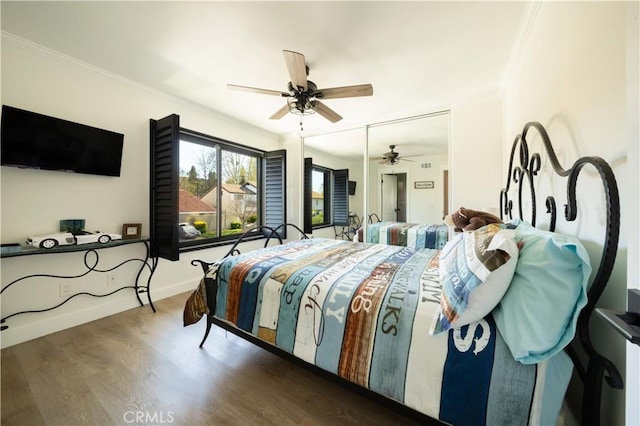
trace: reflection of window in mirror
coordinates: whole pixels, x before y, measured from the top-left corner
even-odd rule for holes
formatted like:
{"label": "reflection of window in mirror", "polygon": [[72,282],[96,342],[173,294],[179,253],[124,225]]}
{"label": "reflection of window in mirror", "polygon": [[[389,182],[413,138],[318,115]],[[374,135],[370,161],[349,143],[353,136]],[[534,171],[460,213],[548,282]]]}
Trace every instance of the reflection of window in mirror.
{"label": "reflection of window in mirror", "polygon": [[[335,170],[348,170],[348,177],[351,182],[357,182],[357,189],[354,194],[347,193],[343,206],[337,210],[342,213],[347,222],[349,212],[361,219],[365,210],[364,203],[366,197],[364,169],[365,135],[365,127],[355,129],[343,130],[322,134],[305,136],[303,141],[304,157],[313,159],[313,165]],[[319,226],[313,231],[315,235],[333,239],[336,230],[330,227],[336,223],[337,215],[332,211],[336,203],[332,203],[331,209],[327,208],[325,214],[333,215],[333,220],[326,225],[323,229]],[[311,217],[308,217],[308,229],[312,229]],[[307,219],[303,212],[303,223],[307,223]],[[311,198],[308,202],[308,209],[311,210]],[[311,191],[311,177],[309,177],[309,191]],[[300,205],[303,207],[305,202],[304,196]],[[349,191],[349,183],[347,182],[347,191]]]}
{"label": "reflection of window in mirror", "polygon": [[349,211],[348,188],[348,169],[336,170],[313,164],[312,158],[305,158],[304,207],[304,231],[310,233],[313,229],[328,226],[348,226]]}
{"label": "reflection of window in mirror", "polygon": [[330,176],[331,172],[328,169],[313,167],[312,172],[312,226],[325,225],[329,224],[330,215],[325,212],[325,208],[330,207]]}

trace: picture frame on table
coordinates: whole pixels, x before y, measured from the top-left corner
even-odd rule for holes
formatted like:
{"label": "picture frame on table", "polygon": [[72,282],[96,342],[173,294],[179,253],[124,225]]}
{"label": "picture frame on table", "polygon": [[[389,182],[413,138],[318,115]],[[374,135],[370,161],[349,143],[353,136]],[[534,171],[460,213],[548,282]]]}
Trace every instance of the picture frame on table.
{"label": "picture frame on table", "polygon": [[137,239],[141,238],[141,234],[142,224],[138,223],[129,223],[127,224],[123,224],[122,231],[122,239]]}

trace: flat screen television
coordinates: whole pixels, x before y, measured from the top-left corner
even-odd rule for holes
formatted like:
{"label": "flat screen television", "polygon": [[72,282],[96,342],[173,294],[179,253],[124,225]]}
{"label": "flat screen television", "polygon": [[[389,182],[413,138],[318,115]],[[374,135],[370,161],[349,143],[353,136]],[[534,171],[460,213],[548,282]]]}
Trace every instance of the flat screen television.
{"label": "flat screen television", "polygon": [[3,104],[1,118],[0,165],[25,168],[50,170],[110,176],[120,176],[124,134],[122,134],[16,108]]}
{"label": "flat screen television", "polygon": [[356,181],[348,181],[348,191],[349,195],[355,195],[356,187]]}

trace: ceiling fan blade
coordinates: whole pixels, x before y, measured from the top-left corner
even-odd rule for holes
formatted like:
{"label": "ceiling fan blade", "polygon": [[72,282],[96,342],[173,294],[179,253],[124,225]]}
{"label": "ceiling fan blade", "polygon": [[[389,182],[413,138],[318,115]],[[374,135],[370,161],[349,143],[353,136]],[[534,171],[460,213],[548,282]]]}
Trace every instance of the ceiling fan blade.
{"label": "ceiling fan blade", "polygon": [[403,161],[412,162],[416,162],[413,160],[408,160],[403,157],[401,158],[397,158],[396,160]]}
{"label": "ceiling fan blade", "polygon": [[289,93],[273,90],[257,88],[235,85],[231,84],[227,84],[227,88],[234,90],[243,91],[268,95],[272,95],[284,97],[288,97]]}
{"label": "ceiling fan blade", "polygon": [[307,81],[307,69],[304,56],[303,54],[287,50],[284,50],[283,53],[286,64],[292,85],[295,87],[302,87],[304,92],[308,89]]}
{"label": "ceiling fan blade", "polygon": [[344,98],[353,97],[369,96],[373,95],[373,88],[371,84],[364,84],[362,85],[358,85],[339,87],[323,89],[316,91],[316,97],[324,99]]}
{"label": "ceiling fan blade", "polygon": [[316,101],[316,109],[315,107],[316,112],[323,116],[325,118],[334,123],[341,120],[342,118],[341,116],[331,109],[324,104],[319,101]]}
{"label": "ceiling fan blade", "polygon": [[282,107],[271,116],[268,118],[273,119],[280,119],[286,115],[289,111],[289,106],[290,105],[286,104]]}

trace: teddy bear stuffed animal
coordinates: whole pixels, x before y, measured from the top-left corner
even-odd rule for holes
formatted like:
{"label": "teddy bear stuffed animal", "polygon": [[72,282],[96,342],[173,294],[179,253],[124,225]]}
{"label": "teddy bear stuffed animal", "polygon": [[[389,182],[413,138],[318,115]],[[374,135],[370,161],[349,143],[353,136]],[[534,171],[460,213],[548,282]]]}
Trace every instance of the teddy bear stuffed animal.
{"label": "teddy bear stuffed animal", "polygon": [[503,223],[503,221],[498,217],[490,213],[461,207],[450,215],[447,215],[444,220],[445,224],[453,228],[455,232],[468,231],[472,231],[480,228],[486,225],[494,223]]}

